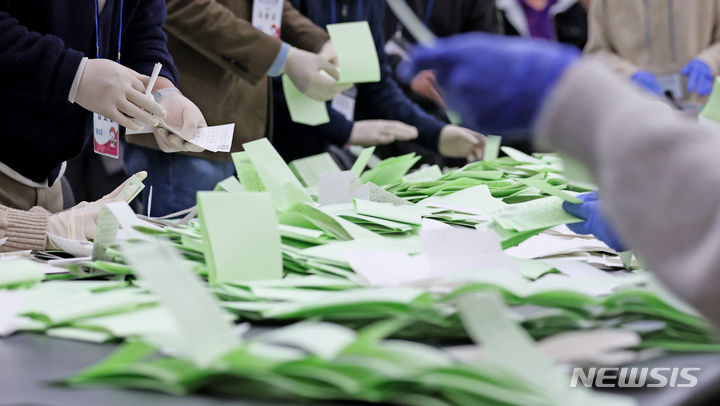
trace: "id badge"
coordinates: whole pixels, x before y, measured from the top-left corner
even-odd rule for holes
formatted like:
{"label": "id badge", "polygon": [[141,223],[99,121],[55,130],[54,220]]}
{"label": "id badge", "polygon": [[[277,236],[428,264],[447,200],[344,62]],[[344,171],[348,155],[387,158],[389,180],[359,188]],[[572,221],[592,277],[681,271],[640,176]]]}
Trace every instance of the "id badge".
{"label": "id badge", "polygon": [[100,155],[111,157],[117,159],[119,158],[119,137],[120,129],[119,124],[111,120],[96,113],[93,113],[93,132],[94,152]]}
{"label": "id badge", "polygon": [[355,108],[357,95],[357,87],[354,86],[348,89],[347,89],[333,98],[331,105],[332,108],[343,115],[348,121],[354,121]]}
{"label": "id badge", "polygon": [[252,25],[256,28],[265,33],[279,39],[280,39],[282,18],[284,4],[284,0],[254,0],[253,4],[252,21]]}
{"label": "id badge", "polygon": [[682,76],[679,74],[672,74],[668,75],[658,75],[657,80],[664,93],[670,93],[675,101],[679,101],[684,99],[685,95],[683,89]]}

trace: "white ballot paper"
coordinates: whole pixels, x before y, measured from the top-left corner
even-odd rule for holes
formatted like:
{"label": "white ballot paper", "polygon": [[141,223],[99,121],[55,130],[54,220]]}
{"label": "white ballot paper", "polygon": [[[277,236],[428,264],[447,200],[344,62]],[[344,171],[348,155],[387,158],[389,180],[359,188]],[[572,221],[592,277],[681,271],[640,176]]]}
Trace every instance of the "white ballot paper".
{"label": "white ballot paper", "polygon": [[[193,144],[201,147],[208,151],[215,152],[230,152],[231,149],[235,123],[223,125],[198,128],[192,139],[184,139]],[[137,131],[126,129],[126,135],[153,133],[153,128],[146,125],[142,129]],[[176,135],[181,137],[181,128],[168,125],[165,123],[160,123],[159,127],[163,128]]]}

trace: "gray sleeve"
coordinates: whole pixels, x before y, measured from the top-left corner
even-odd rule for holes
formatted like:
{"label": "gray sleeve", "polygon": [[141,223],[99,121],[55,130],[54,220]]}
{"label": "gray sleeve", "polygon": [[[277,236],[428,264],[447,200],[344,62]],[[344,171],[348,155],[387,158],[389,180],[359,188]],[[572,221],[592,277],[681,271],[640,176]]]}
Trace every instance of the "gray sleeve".
{"label": "gray sleeve", "polygon": [[613,226],[626,244],[633,248],[670,288],[716,322],[720,323],[720,185],[720,135],[641,93],[595,62],[583,61],[571,67],[546,102],[536,127],[538,145],[562,151],[584,162],[594,175]]}

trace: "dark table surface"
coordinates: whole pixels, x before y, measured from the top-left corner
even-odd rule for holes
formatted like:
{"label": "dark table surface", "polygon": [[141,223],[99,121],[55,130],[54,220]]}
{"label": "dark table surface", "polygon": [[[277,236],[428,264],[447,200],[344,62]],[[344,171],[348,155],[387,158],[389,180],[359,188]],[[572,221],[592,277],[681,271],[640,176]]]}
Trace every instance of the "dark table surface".
{"label": "dark table surface", "polygon": [[[49,386],[46,382],[69,376],[100,361],[114,350],[117,346],[94,344],[53,338],[31,334],[18,334],[0,340],[0,405],[26,405],[79,406],[83,405],[122,406],[149,405],[168,406],[213,405],[260,406],[292,406],[286,402],[278,403],[255,401],[231,401],[198,396],[176,397],[156,393],[105,388],[66,388]],[[698,377],[698,386],[694,388],[680,388],[619,390],[615,392],[633,396],[641,406],[710,405],[718,405],[720,397],[720,354],[698,354],[665,357],[646,362],[639,366],[658,367],[697,367],[702,369]]]}

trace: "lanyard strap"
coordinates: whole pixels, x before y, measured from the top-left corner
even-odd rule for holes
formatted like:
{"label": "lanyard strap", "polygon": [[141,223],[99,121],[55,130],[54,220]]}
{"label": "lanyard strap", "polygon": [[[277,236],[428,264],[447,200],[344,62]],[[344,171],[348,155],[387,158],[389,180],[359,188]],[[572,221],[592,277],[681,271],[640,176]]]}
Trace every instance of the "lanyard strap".
{"label": "lanyard strap", "polygon": [[[95,16],[94,20],[95,24],[96,48],[96,58],[100,58],[100,45],[99,22],[99,9],[98,0],[95,0],[94,4],[95,8]],[[119,28],[117,50],[118,50],[116,62],[120,63],[121,57],[122,33],[123,16],[124,0],[120,0]]]}
{"label": "lanyard strap", "polygon": [[[331,23],[335,24],[338,22],[337,7],[337,0],[331,0],[330,7],[331,5]],[[364,0],[357,0],[357,20],[363,20]],[[347,17],[343,14],[343,21]]]}
{"label": "lanyard strap", "polygon": [[434,6],[434,0],[428,0],[425,16],[425,26],[428,26],[429,24],[432,13]]}

